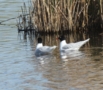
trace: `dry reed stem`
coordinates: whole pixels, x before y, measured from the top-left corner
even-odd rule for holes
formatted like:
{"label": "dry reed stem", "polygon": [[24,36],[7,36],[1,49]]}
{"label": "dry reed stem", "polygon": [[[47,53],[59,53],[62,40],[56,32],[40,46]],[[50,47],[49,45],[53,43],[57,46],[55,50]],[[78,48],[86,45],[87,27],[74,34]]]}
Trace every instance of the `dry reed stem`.
{"label": "dry reed stem", "polygon": [[[36,26],[37,24],[37,28],[41,31],[47,31],[45,32],[53,31],[55,32],[61,30],[61,31],[66,30],[75,30],[75,29],[80,27],[83,28],[87,25],[88,25],[88,7],[90,4],[90,0],[63,0],[36,0],[35,3],[36,3],[34,7],[36,8],[36,11],[34,12],[35,20],[34,19]],[[102,2],[103,4],[102,0],[100,0]],[[102,7],[102,3],[101,6]],[[102,12],[102,8],[101,9]]]}

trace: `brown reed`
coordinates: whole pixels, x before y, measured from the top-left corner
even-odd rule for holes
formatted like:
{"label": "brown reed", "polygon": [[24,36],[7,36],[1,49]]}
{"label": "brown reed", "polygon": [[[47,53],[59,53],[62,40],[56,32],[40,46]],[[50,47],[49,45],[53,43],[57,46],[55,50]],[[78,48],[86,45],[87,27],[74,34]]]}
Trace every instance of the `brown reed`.
{"label": "brown reed", "polygon": [[[103,10],[103,1],[101,0],[35,0],[34,5],[35,10],[33,14],[34,19],[33,20],[34,24],[40,32],[50,32],[67,31],[65,30],[74,31],[87,30],[88,28],[93,26],[94,22],[95,24],[99,22],[98,20],[98,16],[100,20],[101,16],[103,19],[103,14],[102,16]],[[92,4],[92,7],[96,5],[98,4],[101,7],[96,10],[98,11],[94,13],[93,9],[94,8],[90,9]],[[96,18],[92,18],[93,15]],[[92,12],[90,15],[89,12]],[[103,20],[102,18],[101,20]]]}

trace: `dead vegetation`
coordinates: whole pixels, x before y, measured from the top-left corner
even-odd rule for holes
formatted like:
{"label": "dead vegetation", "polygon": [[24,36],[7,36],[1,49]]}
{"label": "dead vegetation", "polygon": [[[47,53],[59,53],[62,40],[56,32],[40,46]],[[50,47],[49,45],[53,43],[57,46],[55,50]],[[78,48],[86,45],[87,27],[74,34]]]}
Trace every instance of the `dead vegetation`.
{"label": "dead vegetation", "polygon": [[103,13],[102,15],[103,9],[103,1],[101,0],[34,0],[33,4],[34,6],[33,17],[32,19],[35,26],[38,30],[40,32],[45,32],[49,33],[54,32],[73,31],[83,31],[92,30],[93,28],[96,29],[100,29],[100,31],[103,26],[102,27]]}

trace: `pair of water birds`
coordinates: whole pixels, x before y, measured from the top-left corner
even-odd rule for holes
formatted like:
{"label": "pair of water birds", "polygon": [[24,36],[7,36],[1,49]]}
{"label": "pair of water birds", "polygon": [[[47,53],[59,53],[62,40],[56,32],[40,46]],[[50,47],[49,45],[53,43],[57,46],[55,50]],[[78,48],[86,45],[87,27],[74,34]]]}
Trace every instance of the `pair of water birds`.
{"label": "pair of water birds", "polygon": [[[89,38],[83,41],[81,41],[73,43],[69,43],[67,44],[64,36],[59,36],[61,37],[56,38],[60,40],[60,48],[59,46],[60,51],[60,55],[64,56],[64,53],[67,53],[71,51],[72,50],[78,50],[86,43],[90,40]],[[53,51],[57,46],[43,46],[42,42],[42,38],[39,37],[38,39],[38,43],[35,50],[35,55],[38,56],[46,55],[52,53]]]}

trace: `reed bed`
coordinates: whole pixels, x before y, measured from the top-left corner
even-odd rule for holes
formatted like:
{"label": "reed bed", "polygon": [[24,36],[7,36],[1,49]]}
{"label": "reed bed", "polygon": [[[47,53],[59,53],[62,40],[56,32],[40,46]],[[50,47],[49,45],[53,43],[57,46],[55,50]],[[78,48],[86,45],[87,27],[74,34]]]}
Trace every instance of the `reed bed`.
{"label": "reed bed", "polygon": [[21,8],[22,13],[17,17],[17,22],[18,32],[24,31],[25,34],[34,33],[35,29],[35,28],[32,21],[32,12],[31,14],[32,8],[32,4],[30,0],[28,3],[28,7],[25,2],[24,4],[23,2],[23,6]]}
{"label": "reed bed", "polygon": [[61,31],[59,32],[66,31],[83,31],[83,30],[85,31],[94,27],[95,29],[95,25],[97,25],[97,29],[102,27],[102,20],[103,16],[102,15],[103,11],[102,7],[103,9],[103,1],[101,0],[33,0],[34,9],[33,16],[33,22],[35,26],[38,30],[40,32],[56,32]]}

